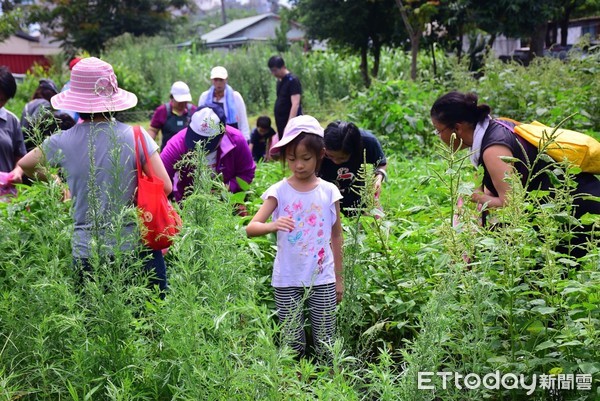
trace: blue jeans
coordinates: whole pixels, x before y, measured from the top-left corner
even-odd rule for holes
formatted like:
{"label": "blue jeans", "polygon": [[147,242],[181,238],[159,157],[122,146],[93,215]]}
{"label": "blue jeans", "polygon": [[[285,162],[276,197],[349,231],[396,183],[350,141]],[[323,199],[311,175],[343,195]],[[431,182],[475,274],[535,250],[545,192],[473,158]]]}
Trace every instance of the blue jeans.
{"label": "blue jeans", "polygon": [[[140,259],[144,260],[143,271],[149,278],[148,287],[151,288],[158,286],[160,290],[160,298],[164,299],[167,288],[167,281],[166,266],[163,255],[161,250],[153,250],[145,248],[136,255]],[[78,274],[78,283],[80,287],[83,285],[85,279],[92,279],[93,270],[88,258],[74,258],[74,265]],[[114,258],[109,255],[109,259]]]}

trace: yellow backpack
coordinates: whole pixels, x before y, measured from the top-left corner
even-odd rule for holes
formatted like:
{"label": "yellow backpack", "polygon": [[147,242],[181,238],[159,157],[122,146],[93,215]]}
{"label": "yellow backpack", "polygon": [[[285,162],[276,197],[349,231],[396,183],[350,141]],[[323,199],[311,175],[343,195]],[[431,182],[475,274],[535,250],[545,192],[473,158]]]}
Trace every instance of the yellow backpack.
{"label": "yellow backpack", "polygon": [[[539,149],[544,149],[546,153],[556,161],[562,162],[566,159],[571,163],[581,168],[581,171],[596,174],[600,174],[600,142],[588,135],[575,131],[559,128],[555,128],[549,127],[537,121],[527,124],[521,124],[514,120],[506,118],[500,118],[503,120],[507,120],[517,124],[512,131]],[[511,128],[500,121],[496,120],[504,126]]]}

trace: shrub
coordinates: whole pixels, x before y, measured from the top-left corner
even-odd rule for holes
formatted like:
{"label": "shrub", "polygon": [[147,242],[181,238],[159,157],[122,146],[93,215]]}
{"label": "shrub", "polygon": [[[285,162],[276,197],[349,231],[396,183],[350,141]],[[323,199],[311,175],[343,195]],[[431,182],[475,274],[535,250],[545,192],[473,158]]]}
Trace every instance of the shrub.
{"label": "shrub", "polygon": [[435,93],[429,83],[399,80],[385,82],[375,81],[369,89],[358,93],[350,104],[349,120],[356,122],[360,127],[372,130],[382,142],[385,148],[403,155],[428,154],[437,140],[429,123],[429,108],[435,98]]}

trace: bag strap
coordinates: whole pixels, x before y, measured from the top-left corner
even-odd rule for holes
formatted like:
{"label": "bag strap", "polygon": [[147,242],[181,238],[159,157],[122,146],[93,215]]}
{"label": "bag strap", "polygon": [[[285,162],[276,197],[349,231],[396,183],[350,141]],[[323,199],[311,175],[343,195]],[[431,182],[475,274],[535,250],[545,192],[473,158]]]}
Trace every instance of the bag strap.
{"label": "bag strap", "polygon": [[187,125],[189,125],[191,120],[192,112],[192,104],[188,102],[187,107],[186,124]]}
{"label": "bag strap", "polygon": [[513,133],[515,133],[514,127],[512,127],[505,123],[500,119],[495,119],[494,121],[499,124],[506,128]]}
{"label": "bag strap", "polygon": [[146,142],[143,137],[142,131],[140,126],[133,126],[134,133],[134,137],[136,158],[136,164],[138,172],[138,177],[142,176],[143,174],[139,152],[138,141],[142,144],[143,153],[148,167],[149,177],[154,177],[155,176],[147,149]]}
{"label": "bag strap", "polygon": [[526,139],[521,136],[515,129],[515,128],[503,122],[502,121],[502,120],[515,123],[515,127],[516,126],[521,124],[515,120],[514,120],[507,118],[499,118],[494,120],[497,123],[501,125],[506,128],[515,135],[517,141],[521,143],[521,146],[528,146],[525,144],[529,144]]}
{"label": "bag strap", "polygon": [[170,101],[166,103],[165,103],[167,119],[168,119],[171,113],[171,103]]}

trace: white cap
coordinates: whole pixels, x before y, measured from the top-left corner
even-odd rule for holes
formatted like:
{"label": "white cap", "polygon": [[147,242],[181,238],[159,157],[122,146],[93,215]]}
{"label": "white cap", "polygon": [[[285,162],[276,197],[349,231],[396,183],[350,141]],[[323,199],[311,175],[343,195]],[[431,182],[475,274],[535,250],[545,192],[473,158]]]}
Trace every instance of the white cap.
{"label": "white cap", "polygon": [[199,142],[206,152],[212,152],[218,147],[221,140],[224,129],[224,121],[225,117],[223,111],[219,111],[220,116],[214,111],[221,108],[215,109],[209,106],[207,106],[200,109],[193,114],[185,136],[185,144],[188,149],[194,149]]}
{"label": "white cap", "polygon": [[216,78],[223,79],[225,79],[224,80],[228,78],[228,73],[226,69],[224,67],[220,66],[215,66],[211,71],[210,78],[211,80]]}
{"label": "white cap", "polygon": [[180,81],[177,81],[172,85],[170,93],[175,101],[180,102],[191,102],[192,99],[188,85],[184,82]]}
{"label": "white cap", "polygon": [[220,127],[221,121],[217,115],[211,108],[205,107],[196,112],[192,116],[191,121],[189,127],[200,136],[209,138],[217,135],[221,133],[221,129]]}

